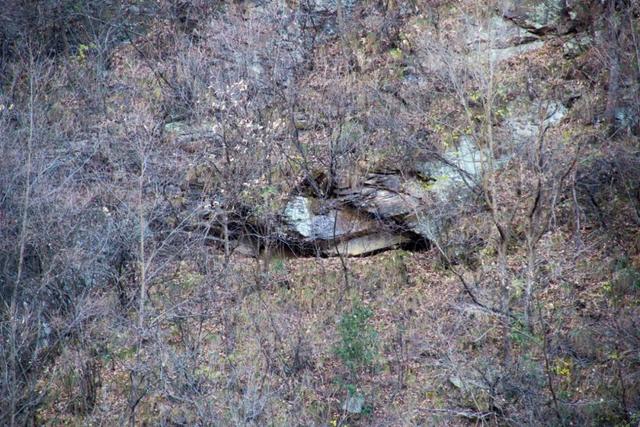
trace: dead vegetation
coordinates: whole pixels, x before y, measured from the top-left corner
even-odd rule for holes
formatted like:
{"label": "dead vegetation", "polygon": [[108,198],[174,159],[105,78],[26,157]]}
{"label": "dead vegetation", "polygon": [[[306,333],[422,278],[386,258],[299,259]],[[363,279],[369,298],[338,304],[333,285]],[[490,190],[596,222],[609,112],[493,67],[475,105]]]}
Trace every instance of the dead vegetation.
{"label": "dead vegetation", "polygon": [[[25,2],[0,15],[0,130],[0,423],[6,425],[608,425],[631,426],[640,422],[640,218],[640,159],[638,143],[638,6],[631,1],[607,0],[562,14],[563,22],[528,32],[514,24],[513,12],[482,1],[224,3],[198,2],[45,2],[33,14]],[[322,257],[310,248],[302,258],[279,249],[283,208],[298,187],[322,201],[377,171],[421,178],[425,191],[435,192],[427,212],[441,229],[417,248],[396,249],[364,257]],[[419,170],[422,164],[451,166],[449,154],[466,150],[471,146],[482,174],[462,173],[463,190],[437,197],[438,184],[449,178]],[[242,255],[242,238],[256,245],[254,256]]]}

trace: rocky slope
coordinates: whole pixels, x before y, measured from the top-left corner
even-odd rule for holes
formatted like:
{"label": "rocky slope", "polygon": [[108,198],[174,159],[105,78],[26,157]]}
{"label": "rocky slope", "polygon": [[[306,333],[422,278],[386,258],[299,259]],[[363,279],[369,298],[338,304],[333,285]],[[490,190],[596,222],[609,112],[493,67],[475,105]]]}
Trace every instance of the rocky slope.
{"label": "rocky slope", "polygon": [[38,10],[19,3],[0,14],[0,299],[0,425],[275,425],[279,426],[528,425],[636,425],[640,419],[640,112],[638,4],[630,1],[513,0],[343,1],[40,1]]}

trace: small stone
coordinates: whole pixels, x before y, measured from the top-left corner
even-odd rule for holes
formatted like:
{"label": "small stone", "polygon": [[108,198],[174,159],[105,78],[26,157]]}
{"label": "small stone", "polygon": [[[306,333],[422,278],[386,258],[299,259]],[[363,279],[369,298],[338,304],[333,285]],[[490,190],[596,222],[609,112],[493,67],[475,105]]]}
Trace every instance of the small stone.
{"label": "small stone", "polygon": [[459,389],[463,389],[464,387],[464,385],[461,379],[457,376],[455,375],[453,375],[449,377],[449,381],[450,381],[452,385]]}
{"label": "small stone", "polygon": [[355,395],[350,395],[344,403],[342,409],[346,411],[351,414],[361,414],[364,407],[365,399],[361,394],[353,394]]}

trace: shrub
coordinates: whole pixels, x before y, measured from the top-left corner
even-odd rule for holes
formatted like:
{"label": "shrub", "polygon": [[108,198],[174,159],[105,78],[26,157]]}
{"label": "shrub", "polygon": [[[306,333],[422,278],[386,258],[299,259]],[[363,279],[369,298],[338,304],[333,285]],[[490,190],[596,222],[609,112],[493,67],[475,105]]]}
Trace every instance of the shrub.
{"label": "shrub", "polygon": [[373,312],[370,308],[364,306],[357,302],[349,311],[343,314],[338,326],[338,331],[340,336],[340,340],[335,350],[336,354],[342,361],[349,371],[352,377],[355,378],[360,370],[372,367],[378,352],[378,335],[370,322]]}

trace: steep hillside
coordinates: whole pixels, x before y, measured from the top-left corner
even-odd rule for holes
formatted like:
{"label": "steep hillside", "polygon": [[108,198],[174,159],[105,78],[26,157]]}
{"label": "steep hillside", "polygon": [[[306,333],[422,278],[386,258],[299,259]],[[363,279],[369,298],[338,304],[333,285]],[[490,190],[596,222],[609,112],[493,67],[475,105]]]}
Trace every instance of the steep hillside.
{"label": "steep hillside", "polygon": [[0,343],[0,425],[194,425],[361,426],[442,425],[638,425],[640,415],[640,7],[633,1],[508,0],[374,1],[343,0],[210,2],[199,1],[66,1],[14,2],[0,14],[0,233]]}

